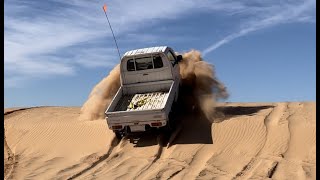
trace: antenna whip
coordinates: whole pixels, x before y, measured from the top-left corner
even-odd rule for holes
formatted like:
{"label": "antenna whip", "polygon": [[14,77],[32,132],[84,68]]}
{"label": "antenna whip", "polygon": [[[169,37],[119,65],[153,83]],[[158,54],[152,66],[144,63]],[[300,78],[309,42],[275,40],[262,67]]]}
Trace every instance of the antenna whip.
{"label": "antenna whip", "polygon": [[115,42],[117,49],[120,60],[121,62],[121,57],[120,52],[118,47],[117,42],[115,37],[110,23],[106,12],[107,11],[107,7],[106,4],[104,4],[103,9],[108,22],[110,28]]}

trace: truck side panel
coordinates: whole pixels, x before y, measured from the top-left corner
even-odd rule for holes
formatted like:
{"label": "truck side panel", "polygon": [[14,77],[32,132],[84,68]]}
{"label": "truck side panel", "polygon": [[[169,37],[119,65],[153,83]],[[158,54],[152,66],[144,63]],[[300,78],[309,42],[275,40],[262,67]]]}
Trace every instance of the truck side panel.
{"label": "truck side panel", "polygon": [[164,108],[167,113],[168,111],[167,115],[168,115],[171,109],[173,102],[177,100],[176,96],[177,97],[178,96],[179,88],[179,84],[175,82],[174,82],[170,88],[169,92],[173,92],[171,93],[169,93],[167,99],[167,103],[166,103]]}
{"label": "truck side panel", "polygon": [[115,95],[112,100],[108,107],[106,113],[108,110],[112,111],[114,110],[116,106],[118,101],[123,97],[123,86],[120,86],[120,87]]}

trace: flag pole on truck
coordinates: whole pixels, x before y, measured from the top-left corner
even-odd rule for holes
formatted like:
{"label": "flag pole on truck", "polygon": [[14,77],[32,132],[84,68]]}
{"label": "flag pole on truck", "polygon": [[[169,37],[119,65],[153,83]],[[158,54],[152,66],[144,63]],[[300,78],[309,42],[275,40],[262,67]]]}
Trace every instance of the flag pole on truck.
{"label": "flag pole on truck", "polygon": [[103,9],[108,22],[110,28],[115,42],[117,49],[120,61],[121,61],[121,57],[120,52],[118,47],[117,42],[112,29],[109,19],[106,12],[107,10],[107,6],[108,5],[104,4]]}

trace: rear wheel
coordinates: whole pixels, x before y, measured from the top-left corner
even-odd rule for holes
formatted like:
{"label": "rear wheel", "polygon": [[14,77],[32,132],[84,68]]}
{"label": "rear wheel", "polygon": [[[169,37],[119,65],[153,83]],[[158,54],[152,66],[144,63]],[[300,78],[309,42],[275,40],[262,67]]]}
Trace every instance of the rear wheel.
{"label": "rear wheel", "polygon": [[172,132],[175,129],[176,125],[176,108],[177,104],[174,102],[172,106],[172,108],[169,114],[169,119],[166,125],[165,127],[164,125],[164,130],[168,132]]}
{"label": "rear wheel", "polygon": [[169,119],[169,120],[166,126],[165,127],[165,131],[170,132],[171,132],[175,129],[175,125],[174,121]]}
{"label": "rear wheel", "polygon": [[117,139],[121,140],[122,138],[122,133],[120,131],[116,131],[114,132],[115,134]]}

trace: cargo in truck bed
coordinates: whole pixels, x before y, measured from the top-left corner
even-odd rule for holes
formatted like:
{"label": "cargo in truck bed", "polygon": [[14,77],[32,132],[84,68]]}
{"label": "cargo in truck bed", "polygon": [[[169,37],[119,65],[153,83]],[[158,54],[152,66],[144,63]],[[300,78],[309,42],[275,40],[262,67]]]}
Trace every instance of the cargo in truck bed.
{"label": "cargo in truck bed", "polygon": [[128,111],[143,110],[160,109],[164,107],[168,96],[169,91],[163,91],[161,92],[155,92],[139,94],[126,95],[121,98],[118,102],[117,107],[116,105],[115,111]]}

